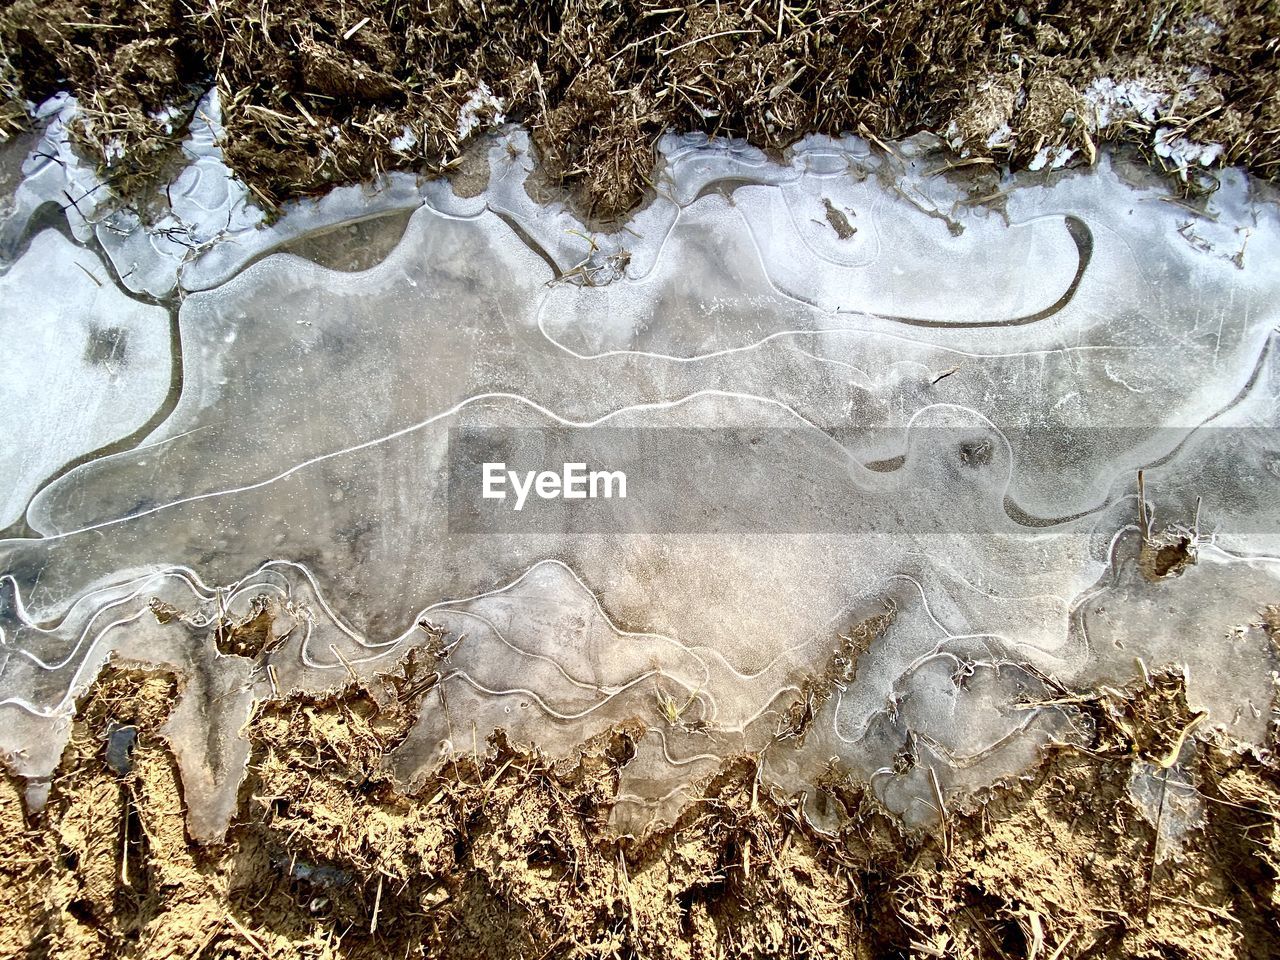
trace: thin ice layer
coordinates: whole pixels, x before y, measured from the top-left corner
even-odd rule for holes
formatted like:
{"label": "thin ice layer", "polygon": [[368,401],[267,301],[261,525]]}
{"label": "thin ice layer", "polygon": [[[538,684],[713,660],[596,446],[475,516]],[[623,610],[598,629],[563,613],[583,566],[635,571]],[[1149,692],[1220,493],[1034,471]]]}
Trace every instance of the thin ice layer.
{"label": "thin ice layer", "polygon": [[[1189,667],[1189,696],[1239,733],[1237,674],[1269,675],[1272,653],[1251,624],[1275,594],[1277,505],[1263,492],[1275,419],[1276,213],[1230,177],[1203,219],[1122,178],[1108,161],[1087,174],[1005,182],[1001,211],[973,205],[966,187],[937,174],[946,163],[921,140],[882,156],[856,140],[810,139],[780,165],[741,145],[669,139],[658,196],[621,231],[592,234],[563,205],[538,206],[523,188],[531,163],[518,132],[493,144],[489,190],[471,199],[432,183],[404,202],[390,252],[362,270],[335,270],[287,253],[247,259],[218,243],[191,263],[219,281],[182,302],[183,392],[171,415],[138,445],[80,466],[39,493],[27,515],[39,538],[1,544],[7,654],[3,677],[9,751],[27,750],[37,728],[56,744],[72,699],[108,657],[148,655],[213,678],[188,688],[170,725],[201,836],[216,837],[234,798],[243,748],[234,732],[249,703],[294,689],[319,691],[385,670],[443,630],[438,684],[390,768],[411,783],[456,751],[478,750],[496,728],[557,756],[612,724],[639,717],[649,727],[624,775],[620,827],[671,813],[720,759],[741,751],[764,753],[770,784],[814,796],[813,816],[831,807],[814,787],[831,770],[864,780],[910,823],[1032,764],[1046,741],[1075,737],[1074,717],[1047,702],[1047,683],[1119,683],[1165,663]],[[455,529],[450,512],[451,430],[515,429],[589,437],[631,471],[636,495],[613,506],[625,529],[606,534],[557,523],[503,535]],[[1149,538],[1180,522],[1190,530],[1202,563],[1155,583],[1137,573],[1135,472],[1144,468],[1159,499]],[[287,628],[258,670],[210,653],[211,623],[224,614],[246,615],[256,595],[270,597]],[[385,210],[354,190],[290,213],[254,240],[259,254]],[[625,430],[673,430],[688,441],[656,474]],[[840,636],[888,610],[888,622],[833,672]],[[1193,657],[1179,634],[1152,628],[1152,611],[1193,620],[1206,645]],[[164,625],[146,621],[152,596],[184,612]],[[23,773],[49,772],[56,754],[24,753]],[[803,737],[795,728],[796,704],[814,698]],[[1269,691],[1251,685],[1247,708],[1261,709]],[[1213,645],[1243,635],[1230,658]],[[1240,479],[1218,483],[1231,462]]]}
{"label": "thin ice layer", "polygon": [[35,236],[26,255],[0,279],[0,406],[4,411],[6,438],[0,453],[0,528],[20,520],[33,493],[59,469],[144,427],[159,409],[171,386],[171,326],[166,310],[132,301],[111,283],[109,274],[95,254],[77,247],[53,230]]}

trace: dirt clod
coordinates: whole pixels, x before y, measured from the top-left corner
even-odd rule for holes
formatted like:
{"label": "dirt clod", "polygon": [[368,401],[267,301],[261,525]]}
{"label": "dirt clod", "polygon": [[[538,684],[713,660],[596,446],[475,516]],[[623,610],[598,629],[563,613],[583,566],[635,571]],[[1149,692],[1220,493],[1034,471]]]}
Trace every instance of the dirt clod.
{"label": "dirt clod", "polygon": [[[31,821],[23,816],[19,783],[0,782],[0,950],[15,957],[39,942],[55,957],[769,957],[773,956],[987,958],[1275,957],[1280,950],[1280,774],[1269,754],[1260,759],[1217,733],[1200,733],[1177,675],[1163,674],[1132,690],[1074,694],[1094,733],[1088,745],[1055,749],[1029,778],[991,789],[970,812],[953,809],[941,832],[904,833],[862,786],[835,778],[827,786],[849,814],[837,837],[816,833],[805,823],[797,801],[762,789],[753,757],[728,760],[675,822],[635,839],[613,834],[607,820],[639,726],[611,730],[558,763],[510,746],[499,732],[486,752],[451,762],[408,792],[390,779],[381,758],[400,741],[434,682],[426,661],[407,663],[368,689],[355,685],[321,700],[297,695],[260,707],[243,733],[252,744],[252,770],[225,844],[201,846],[187,838],[178,772],[158,732],[178,690],[172,677],[112,665],[83,700],[47,808]],[[1158,831],[1128,787],[1137,766],[1178,774],[1164,789],[1195,792],[1203,819],[1176,835]],[[131,729],[128,767],[121,766],[113,736]],[[888,613],[858,626],[863,635],[880,629]]]}
{"label": "dirt clod", "polygon": [[[1137,143],[1156,164],[1155,135],[1223,144],[1223,162],[1245,164],[1265,178],[1280,175],[1280,103],[1275,42],[1280,23],[1274,4],[1245,0],[1201,0],[1176,5],[1072,0],[1034,8],[985,2],[943,6],[912,0],[852,4],[831,0],[800,5],[581,0],[565,3],[376,3],[371,0],[225,0],[207,5],[186,0],[15,0],[0,12],[0,133],[19,129],[24,101],[37,102],[65,88],[76,94],[85,113],[76,131],[86,151],[102,163],[114,190],[131,198],[169,169],[200,92],[215,85],[222,95],[228,163],[261,199],[275,202],[394,168],[446,173],[459,161],[468,142],[500,118],[528,124],[548,178],[570,190],[584,213],[600,221],[620,217],[641,199],[654,166],[654,144],[667,129],[743,137],[764,149],[782,149],[807,133],[866,132],[884,142],[927,130],[944,135],[971,157],[1030,163],[1042,148],[1074,149],[1077,162],[1093,162],[1099,139]],[[1136,85],[1163,98],[1155,115],[1102,124],[1084,95],[1095,81]]]}

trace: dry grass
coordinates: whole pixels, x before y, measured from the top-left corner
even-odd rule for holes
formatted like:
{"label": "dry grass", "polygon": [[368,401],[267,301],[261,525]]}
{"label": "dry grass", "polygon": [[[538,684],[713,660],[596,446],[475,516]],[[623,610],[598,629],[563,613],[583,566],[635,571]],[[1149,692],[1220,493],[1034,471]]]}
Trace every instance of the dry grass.
{"label": "dry grass", "polygon": [[[70,85],[91,108],[85,146],[120,167],[129,186],[157,174],[173,138],[152,115],[168,105],[190,106],[196,92],[216,82],[226,107],[230,164],[269,202],[398,168],[447,170],[470,136],[459,128],[459,110],[482,82],[505,102],[505,117],[529,124],[548,174],[578,192],[587,213],[607,220],[636,204],[646,186],[656,139],[669,128],[745,138],[765,148],[782,148],[807,132],[865,131],[884,140],[954,125],[976,155],[1025,162],[1042,146],[1071,145],[1092,158],[1097,146],[1080,117],[1080,93],[1094,77],[1134,78],[1177,91],[1198,70],[1194,97],[1175,98],[1158,124],[1202,140],[1224,142],[1226,162],[1243,162],[1266,176],[1280,174],[1280,112],[1275,65],[1280,13],[1262,0],[1189,0],[1117,6],[1097,0],[1068,0],[1026,9],[974,0],[939,7],[923,0],[701,2],[674,6],[662,0],[508,3],[483,0],[377,3],[367,0],[148,0],[141,4],[112,0],[16,0],[0,14],[0,51],[11,65],[5,93],[37,99]],[[1150,146],[1153,126],[1135,122],[1106,134]],[[1010,123],[1011,138],[987,145],[988,133],[1000,119]],[[407,127],[416,142],[399,153],[391,145]]]}
{"label": "dry grass", "polygon": [[[437,678],[429,658],[408,661],[375,683],[316,700],[296,695],[261,707],[243,732],[253,745],[252,769],[226,844],[200,848],[185,838],[180,782],[159,730],[179,689],[169,676],[109,666],[83,702],[45,813],[26,824],[15,782],[0,781],[0,909],[6,918],[0,946],[16,954],[37,941],[58,957],[613,957],[808,956],[1071,960],[1143,957],[1270,958],[1280,949],[1280,783],[1274,765],[1213,734],[1190,740],[1196,724],[1177,675],[1161,674],[1129,690],[1063,691],[1094,736],[1085,748],[1061,748],[1027,779],[995,788],[978,804],[951,804],[943,829],[906,837],[863,787],[833,775],[825,785],[847,816],[838,838],[817,835],[804,821],[798,801],[765,790],[752,757],[729,760],[674,823],[637,840],[613,836],[606,821],[640,724],[605,733],[560,763],[512,747],[498,734],[483,755],[459,757],[408,794],[388,778],[382,760],[401,740]],[[1204,806],[1204,826],[1187,834],[1176,856],[1160,856],[1153,827],[1131,800],[1127,784],[1136,763],[1171,769],[1177,757]],[[131,730],[127,754],[111,734]]]}

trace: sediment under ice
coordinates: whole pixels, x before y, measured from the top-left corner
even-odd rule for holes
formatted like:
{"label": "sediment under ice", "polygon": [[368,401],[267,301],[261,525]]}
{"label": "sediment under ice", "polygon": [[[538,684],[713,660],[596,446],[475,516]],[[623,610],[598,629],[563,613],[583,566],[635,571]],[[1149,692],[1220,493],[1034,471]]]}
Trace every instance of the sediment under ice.
{"label": "sediment under ice", "polygon": [[[75,700],[110,657],[176,668],[187,680],[166,731],[179,757],[193,836],[222,835],[248,758],[238,732],[256,702],[294,690],[323,691],[385,671],[441,631],[440,680],[390,767],[407,784],[453,753],[482,749],[495,728],[558,757],[617,722],[639,717],[648,727],[624,773],[620,829],[676,811],[698,779],[735,751],[762,752],[767,787],[806,792],[813,821],[826,826],[840,811],[821,785],[832,772],[860,778],[909,823],[1031,766],[1046,742],[1076,737],[1079,722],[1052,685],[1120,683],[1170,664],[1186,670],[1191,704],[1244,740],[1261,741],[1271,706],[1274,658],[1260,615],[1277,595],[1280,232],[1274,203],[1230,169],[1203,212],[1191,209],[1119,159],[1086,171],[984,181],[962,178],[927,138],[881,152],[856,139],[807,138],[780,164],[741,144],[667,137],[654,198],[619,231],[589,231],[563,205],[537,205],[523,188],[533,162],[520,130],[491,137],[488,188],[472,198],[402,175],[290,207],[269,227],[220,163],[216,98],[201,102],[169,214],[147,229],[128,211],[65,209],[66,237],[49,227],[48,206],[73,187],[99,204],[94,177],[64,142],[74,103],[62,98],[0,230],[6,452],[0,462],[11,539],[0,541],[0,748],[37,800],[57,762]],[[628,466],[632,489],[606,532],[560,519],[492,534],[460,529],[450,511],[451,442],[490,427],[586,441]],[[257,663],[215,649],[215,624],[267,607],[278,643]],[[1160,578],[1139,563],[1143,540],[1195,558]],[[643,439],[659,429],[680,440],[657,465]],[[182,613],[161,624],[149,606],[158,601]],[[1145,473],[1145,531],[1135,482]]]}

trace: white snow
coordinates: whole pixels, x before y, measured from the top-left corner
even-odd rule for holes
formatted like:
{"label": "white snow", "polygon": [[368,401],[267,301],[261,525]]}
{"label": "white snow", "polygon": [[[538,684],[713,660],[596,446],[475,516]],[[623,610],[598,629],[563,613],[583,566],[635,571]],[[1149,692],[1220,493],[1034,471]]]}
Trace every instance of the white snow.
{"label": "white snow", "polygon": [[[502,99],[494,95],[486,83],[482,81],[460,108],[457,125],[457,133],[460,138],[467,138],[478,128],[484,126],[498,126],[505,122],[505,104]],[[486,112],[489,116],[487,120],[482,117]]]}
{"label": "white snow", "polygon": [[1191,167],[1196,164],[1206,167],[1211,166],[1221,157],[1224,148],[1220,142],[1202,143],[1186,137],[1177,131],[1166,127],[1160,127],[1155,133],[1153,148],[1158,156],[1168,161],[1172,167],[1178,171],[1181,177],[1185,180]]}
{"label": "white snow", "polygon": [[1144,79],[1127,80],[1119,83],[1106,76],[1094,81],[1084,92],[1084,99],[1094,107],[1095,117],[1085,117],[1090,121],[1096,120],[1096,129],[1102,129],[1112,124],[1134,119],[1147,123],[1153,123],[1170,102],[1167,94],[1151,87]]}
{"label": "white snow", "polygon": [[418,142],[417,134],[407,125],[402,127],[401,134],[392,139],[390,143],[391,149],[396,152],[402,154],[406,154],[416,146]]}
{"label": "white snow", "polygon": [[1037,171],[1044,169],[1047,165],[1050,169],[1059,169],[1067,164],[1077,151],[1073,148],[1062,146],[1042,147],[1028,165],[1028,170]]}

